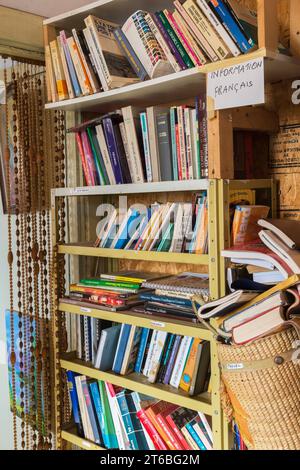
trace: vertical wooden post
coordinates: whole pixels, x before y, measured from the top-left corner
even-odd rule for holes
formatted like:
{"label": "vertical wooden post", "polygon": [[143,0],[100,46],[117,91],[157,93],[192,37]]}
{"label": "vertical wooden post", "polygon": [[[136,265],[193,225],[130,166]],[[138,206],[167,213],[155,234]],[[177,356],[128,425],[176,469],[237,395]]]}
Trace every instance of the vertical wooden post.
{"label": "vertical wooden post", "polygon": [[258,27],[258,42],[259,48],[265,48],[273,51],[277,51],[278,47],[279,39],[279,28],[277,12],[277,0],[257,0]]}
{"label": "vertical wooden post", "polygon": [[208,158],[209,178],[214,179],[234,179],[234,166],[233,143],[233,128],[231,110],[222,110],[216,112],[213,118],[208,119]]}
{"label": "vertical wooden post", "polygon": [[300,57],[300,4],[299,0],[290,0],[290,48],[293,55],[298,56]]}

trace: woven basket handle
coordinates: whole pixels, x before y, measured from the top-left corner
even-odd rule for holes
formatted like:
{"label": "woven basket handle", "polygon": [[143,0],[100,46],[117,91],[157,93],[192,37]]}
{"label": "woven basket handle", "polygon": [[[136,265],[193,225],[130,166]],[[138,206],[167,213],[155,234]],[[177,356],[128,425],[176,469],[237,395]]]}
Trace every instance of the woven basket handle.
{"label": "woven basket handle", "polygon": [[298,336],[298,337],[300,341],[300,318],[296,317],[294,317],[285,322],[285,325],[290,326],[292,326],[295,330]]}

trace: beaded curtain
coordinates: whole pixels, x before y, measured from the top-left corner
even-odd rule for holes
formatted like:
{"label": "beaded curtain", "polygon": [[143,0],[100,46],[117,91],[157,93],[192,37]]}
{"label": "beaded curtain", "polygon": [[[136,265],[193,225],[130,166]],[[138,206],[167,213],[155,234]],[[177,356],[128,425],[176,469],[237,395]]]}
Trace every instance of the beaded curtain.
{"label": "beaded curtain", "polygon": [[[53,292],[51,271],[55,269],[58,274],[59,291],[64,289],[64,259],[58,259],[52,249],[50,207],[50,189],[65,186],[65,117],[63,112],[45,111],[46,93],[44,66],[8,60],[4,60],[4,77],[6,89],[6,134],[4,153],[6,168],[6,187],[12,189],[7,191],[8,223],[8,255],[10,294],[9,314],[10,318],[9,339],[10,349],[8,358],[10,378],[11,406],[13,417],[14,449],[47,450],[54,447],[51,419],[53,412],[51,404],[54,392],[59,399],[66,390],[53,390],[52,361],[50,353],[55,341],[56,350],[66,350],[65,335],[53,339],[51,333],[54,321],[59,322],[59,331],[64,331],[64,318],[63,314],[55,320],[52,314],[55,307],[56,297],[63,292]],[[57,227],[59,241],[63,242],[65,237],[65,201],[60,199],[58,206]]]}

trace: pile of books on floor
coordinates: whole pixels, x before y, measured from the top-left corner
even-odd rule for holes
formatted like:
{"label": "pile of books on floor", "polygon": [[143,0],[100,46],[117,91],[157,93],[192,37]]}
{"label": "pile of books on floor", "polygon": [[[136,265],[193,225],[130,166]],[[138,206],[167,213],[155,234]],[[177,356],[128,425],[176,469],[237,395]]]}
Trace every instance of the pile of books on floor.
{"label": "pile of books on floor", "polygon": [[183,1],[175,0],[173,12],[166,9],[153,14],[140,10],[133,13],[122,26],[91,15],[84,19],[85,27],[81,30],[72,29],[71,35],[62,30],[58,37],[46,46],[46,58],[49,101],[55,101],[87,95],[120,87],[150,78],[154,78],[227,58],[249,52],[257,44],[257,17],[255,13],[247,9],[235,0],[189,0]]}
{"label": "pile of books on floor", "polygon": [[[240,245],[239,243],[229,250],[223,250],[223,256],[230,258],[232,263],[241,263],[235,272],[235,277],[231,276],[229,286],[233,293],[218,301],[208,303],[199,309],[198,316],[204,321],[209,321],[210,327],[227,341],[239,345],[245,344],[286,328],[288,319],[299,318],[300,312],[300,222],[292,220],[270,219],[257,219],[253,207],[243,208],[244,216],[247,212],[252,212],[253,219],[245,217],[244,231],[241,235],[243,239],[247,238],[247,244]],[[249,273],[249,264],[264,270],[259,279],[253,278]],[[268,212],[267,208],[260,208],[259,211],[265,210],[266,215]]]}
{"label": "pile of books on floor", "polygon": [[108,449],[133,450],[213,450],[213,438],[210,420],[203,414],[165,402],[156,400],[148,396],[120,388],[106,382],[93,380],[67,370],[73,418],[76,424],[79,435]]}
{"label": "pile of books on floor", "polygon": [[185,253],[208,254],[208,207],[206,195],[196,195],[194,203],[166,203],[164,204],[156,203],[148,208],[134,205],[129,208],[127,212],[116,209],[111,206],[112,210],[109,216],[105,216],[103,220],[98,223],[98,235],[94,245],[96,247],[114,249],[178,253]]}
{"label": "pile of books on floor", "polygon": [[205,95],[195,99],[195,107],[187,106],[175,106],[171,107],[153,106],[146,109],[129,106],[125,107],[120,110],[83,123],[69,130],[69,132],[75,132],[77,144],[81,160],[85,181],[88,186],[167,181],[190,180],[208,177],[208,162],[206,108]]}

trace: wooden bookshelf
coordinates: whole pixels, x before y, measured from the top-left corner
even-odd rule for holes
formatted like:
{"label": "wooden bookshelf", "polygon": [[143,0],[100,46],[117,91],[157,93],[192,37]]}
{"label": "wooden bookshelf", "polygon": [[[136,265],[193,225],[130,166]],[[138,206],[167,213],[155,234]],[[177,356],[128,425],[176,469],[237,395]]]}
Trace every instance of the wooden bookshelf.
{"label": "wooden bookshelf", "polygon": [[99,451],[103,451],[107,449],[105,449],[91,441],[88,440],[82,437],[78,436],[78,434],[75,426],[70,426],[60,432],[63,440],[67,443],[72,446],[73,445],[80,448],[82,450]]}

